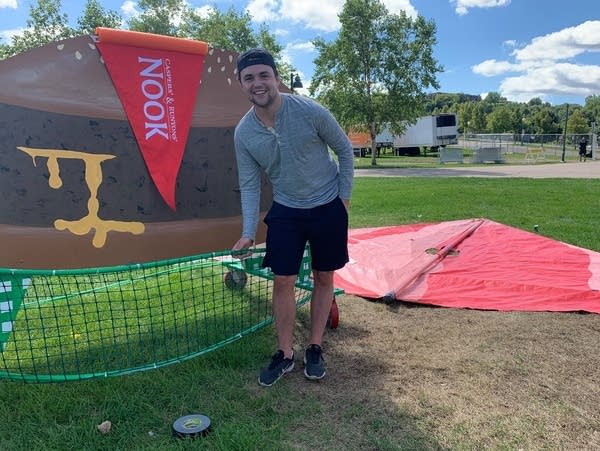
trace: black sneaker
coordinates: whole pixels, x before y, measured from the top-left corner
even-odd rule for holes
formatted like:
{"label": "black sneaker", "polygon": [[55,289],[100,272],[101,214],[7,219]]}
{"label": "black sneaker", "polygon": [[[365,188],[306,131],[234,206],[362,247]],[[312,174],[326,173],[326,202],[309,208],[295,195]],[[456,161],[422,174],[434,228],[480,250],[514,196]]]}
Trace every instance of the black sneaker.
{"label": "black sneaker", "polygon": [[304,363],[305,365],[304,374],[307,379],[315,380],[319,380],[323,378],[326,374],[323,356],[322,355],[322,349],[320,345],[312,344],[308,346],[305,352]]}
{"label": "black sneaker", "polygon": [[285,358],[283,350],[278,350],[272,357],[270,364],[266,368],[262,370],[258,379],[259,384],[263,386],[271,386],[281,378],[285,374],[292,371],[294,367],[294,356],[292,351],[292,358]]}

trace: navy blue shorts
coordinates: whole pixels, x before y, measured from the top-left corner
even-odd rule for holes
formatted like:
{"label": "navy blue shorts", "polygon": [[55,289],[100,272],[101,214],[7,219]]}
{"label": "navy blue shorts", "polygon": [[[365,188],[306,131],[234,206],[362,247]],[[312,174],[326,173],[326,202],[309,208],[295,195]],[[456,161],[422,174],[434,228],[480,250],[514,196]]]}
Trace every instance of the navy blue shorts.
{"label": "navy blue shorts", "polygon": [[348,261],[348,215],[342,200],[338,197],[330,203],[313,208],[306,209],[290,208],[274,202],[264,220],[267,226],[266,253],[262,266],[271,268],[272,272],[277,275],[298,275],[302,258],[307,241],[310,245],[312,269],[319,271],[332,271],[342,268]]}

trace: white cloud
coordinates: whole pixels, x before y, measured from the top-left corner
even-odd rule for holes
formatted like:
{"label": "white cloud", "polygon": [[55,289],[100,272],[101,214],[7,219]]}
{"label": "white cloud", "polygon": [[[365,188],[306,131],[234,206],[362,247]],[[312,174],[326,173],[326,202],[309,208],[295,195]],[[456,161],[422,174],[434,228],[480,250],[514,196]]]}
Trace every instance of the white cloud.
{"label": "white cloud", "polygon": [[0,9],[3,8],[8,8],[17,9],[17,1],[15,0],[0,0]]}
{"label": "white cloud", "polygon": [[27,28],[16,28],[18,29],[14,29],[4,30],[0,31],[0,39],[4,42],[2,43],[8,44],[12,42],[12,37],[17,35],[21,35],[26,29]]}
{"label": "white cloud", "polygon": [[287,49],[290,50],[302,51],[307,52],[311,52],[314,50],[314,46],[312,42],[298,42],[296,43],[292,43],[288,45]]}
{"label": "white cloud", "polygon": [[566,28],[557,32],[543,36],[534,38],[530,44],[521,49],[514,50],[513,54],[517,60],[524,61],[545,61],[552,60],[556,61],[574,57],[584,52],[589,51],[595,52],[600,51],[600,21],[587,21],[577,26]]}
{"label": "white cloud", "polygon": [[194,8],[194,13],[200,17],[205,19],[209,17],[209,15],[215,11],[217,10],[213,7],[208,5],[205,5],[201,7]]}
{"label": "white cloud", "polygon": [[[338,16],[342,10],[345,0],[251,0],[246,9],[256,23],[285,21],[303,24],[308,28],[325,32],[333,32],[339,30],[340,26]],[[417,12],[409,0],[382,0],[384,4],[390,13],[396,14],[403,10],[411,17],[416,17]]]}
{"label": "white cloud", "polygon": [[455,3],[455,12],[459,15],[463,15],[467,14],[469,9],[476,8],[487,8],[507,6],[512,0],[450,0],[451,3]]}
{"label": "white cloud", "polygon": [[259,23],[264,22],[273,21],[278,19],[278,0],[251,0],[247,6],[246,9],[252,17],[254,21]]}
{"label": "white cloud", "polygon": [[525,101],[535,97],[543,98],[554,95],[562,95],[585,96],[598,94],[600,87],[600,65],[588,65],[577,63],[574,58],[587,52],[600,52],[600,21],[587,21],[579,25],[563,29],[556,32],[534,38],[522,48],[513,50],[511,54],[514,58],[514,62],[507,61],[487,60],[472,67],[474,73],[490,77],[515,72],[519,74],[504,79],[500,85],[500,93],[508,99],[516,101]]}
{"label": "white cloud", "polygon": [[560,63],[530,70],[519,76],[506,78],[500,85],[500,91],[502,95],[512,100],[519,98],[528,100],[534,97],[545,97],[551,95],[573,95],[585,97],[594,94],[598,94],[598,88],[600,84],[600,66],[578,65],[567,63]]}
{"label": "white cloud", "polygon": [[326,1],[320,0],[281,0],[281,7],[279,11],[280,17],[305,24],[309,28],[329,32],[338,30],[340,26],[338,16],[342,9],[345,0],[330,0]]}
{"label": "white cloud", "polygon": [[418,13],[416,9],[411,4],[410,0],[383,0],[382,2],[386,7],[390,13],[395,14],[399,14],[403,10],[409,17],[416,18]]}
{"label": "white cloud", "polygon": [[482,75],[488,77],[499,75],[508,72],[518,70],[519,66],[511,63],[507,61],[498,61],[494,59],[490,59],[492,60],[487,60],[472,67],[472,71],[477,74]]}
{"label": "white cloud", "polygon": [[289,29],[277,28],[273,30],[273,34],[278,37],[280,37],[284,39],[288,37],[290,35],[290,31]]}
{"label": "white cloud", "polygon": [[12,42],[12,37],[20,35],[24,32],[25,28],[20,28],[18,29],[4,30],[0,31],[0,44],[11,44]]}
{"label": "white cloud", "polygon": [[134,17],[140,14],[138,10],[136,8],[137,4],[135,1],[127,0],[121,6],[121,11],[126,18],[133,17]]}

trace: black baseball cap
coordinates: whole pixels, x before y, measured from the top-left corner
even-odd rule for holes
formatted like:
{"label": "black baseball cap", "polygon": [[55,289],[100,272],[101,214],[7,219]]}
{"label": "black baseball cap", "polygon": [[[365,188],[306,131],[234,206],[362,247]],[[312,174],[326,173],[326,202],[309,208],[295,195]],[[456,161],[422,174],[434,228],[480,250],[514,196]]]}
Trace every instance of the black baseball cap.
{"label": "black baseball cap", "polygon": [[273,56],[266,50],[262,48],[252,48],[239,55],[237,59],[237,66],[238,78],[242,70],[247,67],[253,65],[263,64],[272,67],[276,76],[278,74],[274,60]]}

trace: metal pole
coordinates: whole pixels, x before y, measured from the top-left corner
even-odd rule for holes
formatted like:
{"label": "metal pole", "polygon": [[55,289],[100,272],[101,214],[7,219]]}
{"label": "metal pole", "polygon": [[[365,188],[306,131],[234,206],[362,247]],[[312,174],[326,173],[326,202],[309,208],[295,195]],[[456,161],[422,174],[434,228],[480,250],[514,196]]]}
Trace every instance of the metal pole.
{"label": "metal pole", "polygon": [[592,122],[591,125],[591,147],[592,159],[595,160],[597,159],[596,151],[597,149],[596,125],[596,122]]}
{"label": "metal pole", "polygon": [[563,133],[563,137],[562,154],[561,162],[565,162],[566,143],[567,133],[567,125],[569,113],[569,104],[567,104]]}
{"label": "metal pole", "polygon": [[521,122],[522,126],[521,131],[521,146],[523,146],[524,134],[524,117],[522,117]]}

